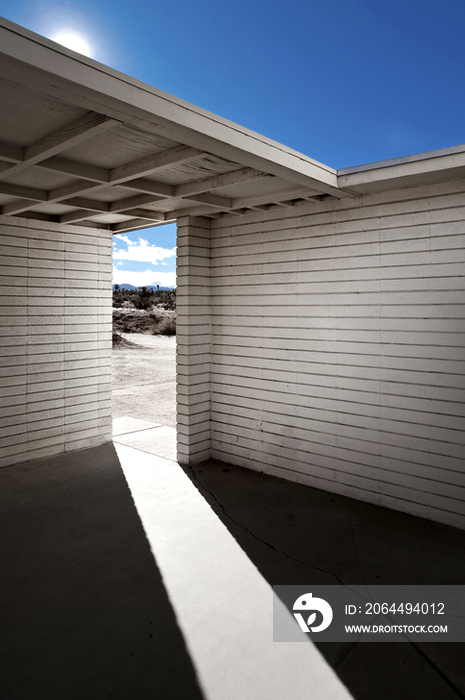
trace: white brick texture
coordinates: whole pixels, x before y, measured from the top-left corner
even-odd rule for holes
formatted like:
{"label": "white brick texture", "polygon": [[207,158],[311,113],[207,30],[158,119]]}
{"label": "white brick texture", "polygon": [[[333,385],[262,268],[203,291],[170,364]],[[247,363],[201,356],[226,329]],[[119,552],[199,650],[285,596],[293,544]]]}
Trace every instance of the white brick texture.
{"label": "white brick texture", "polygon": [[0,272],[1,276],[0,337],[1,376],[0,389],[0,466],[99,444],[111,439],[111,308],[111,232],[0,216]]}
{"label": "white brick texture", "polygon": [[312,204],[301,202],[288,209],[274,207],[265,212],[214,220],[211,229],[211,445],[214,458],[460,527],[465,527],[465,181],[374,194],[352,199]]}
{"label": "white brick texture", "polygon": [[184,217],[178,220],[177,239],[177,419],[178,461],[182,464],[199,462],[209,457],[211,452],[210,426],[210,355],[211,333],[210,280],[210,224],[208,219]]}

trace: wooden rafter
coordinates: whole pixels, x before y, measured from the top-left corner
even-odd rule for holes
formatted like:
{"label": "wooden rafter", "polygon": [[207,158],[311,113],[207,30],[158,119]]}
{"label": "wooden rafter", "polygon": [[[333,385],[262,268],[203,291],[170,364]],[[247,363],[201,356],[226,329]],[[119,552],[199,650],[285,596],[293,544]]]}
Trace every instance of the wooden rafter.
{"label": "wooden rafter", "polygon": [[116,127],[120,122],[104,115],[93,112],[89,112],[82,117],[52,132],[33,144],[23,149],[21,162],[13,162],[9,168],[0,173],[0,177],[9,176],[56,155],[94,136],[98,133]]}
{"label": "wooden rafter", "polygon": [[[57,217],[61,223],[78,223],[102,213],[124,213],[137,219],[157,221],[164,220],[168,214],[145,209],[145,205],[176,199],[193,203],[188,209],[169,213],[171,217],[189,212],[206,215],[218,215],[222,212],[238,215],[250,208],[262,210],[272,205],[289,207],[293,205],[292,198],[301,196],[306,198],[319,196],[320,192],[302,188],[285,189],[281,192],[232,199],[214,193],[217,189],[260,180],[273,180],[274,176],[251,167],[238,167],[229,171],[190,182],[176,185],[149,179],[153,175],[173,166],[179,166],[203,158],[208,154],[199,149],[182,144],[111,169],[70,160],[59,154],[64,150],[88,138],[99,130],[111,128],[120,122],[90,111],[85,116],[50,134],[26,149],[0,143],[0,193],[19,197],[14,201],[6,204],[0,209],[3,214],[22,215],[42,203],[62,203],[76,210]],[[72,176],[74,181],[48,191],[2,182],[1,177],[33,165]],[[88,193],[98,194],[99,190],[115,186],[122,186],[136,193],[109,203],[87,198]]]}
{"label": "wooden rafter", "polygon": [[208,193],[203,193],[199,194],[195,194],[184,197],[183,199],[204,204],[211,207],[224,210],[229,210],[232,206],[232,200],[229,198]]}
{"label": "wooden rafter", "polygon": [[122,199],[111,203],[110,208],[110,212],[119,212],[125,209],[129,209],[138,207],[142,206],[158,201],[162,199],[161,197],[148,194],[141,194]]}
{"label": "wooden rafter", "polygon": [[37,203],[47,201],[47,192],[46,190],[18,185],[11,183],[0,182],[0,194],[9,195],[22,198],[22,199],[35,200]]}
{"label": "wooden rafter", "polygon": [[183,164],[204,157],[205,153],[195,148],[188,147],[181,145],[152,156],[147,157],[118,167],[110,170],[110,178],[109,182],[112,184],[120,184],[131,180],[137,177],[141,177],[149,175],[170,166]]}
{"label": "wooden rafter", "polygon": [[140,218],[129,220],[128,221],[110,225],[110,230],[112,230],[114,234],[123,233],[129,231],[141,229],[150,227],[154,225],[165,223],[174,222],[175,218],[174,219],[170,213],[169,217],[166,217],[163,221],[153,222],[148,221],[145,219]]}
{"label": "wooden rafter", "polygon": [[245,183],[262,179],[272,179],[272,176],[252,168],[243,168],[230,172],[214,176],[204,179],[176,186],[174,196],[179,197],[189,197],[190,195],[204,193],[216,189],[237,184]]}
{"label": "wooden rafter", "polygon": [[[45,198],[40,197],[36,202],[30,203],[31,197],[26,194],[26,189],[23,189],[23,198],[2,207],[2,214],[17,214],[26,211],[39,202],[47,201],[55,203],[68,199],[74,195],[80,195],[113,185],[122,184],[136,175],[145,174],[166,168],[175,164],[182,164],[204,156],[203,152],[191,148],[177,147],[148,158],[133,162],[110,171],[103,171],[104,181],[77,180],[69,184],[48,191]],[[161,196],[156,195],[140,195],[133,205],[137,206],[160,200]],[[129,197],[127,203],[124,199],[121,205],[126,209],[132,205]],[[2,192],[2,187],[4,183],[0,183],[0,192]],[[172,188],[164,192],[172,193]],[[18,195],[21,190],[17,189]]]}
{"label": "wooden rafter", "polygon": [[175,186],[164,183],[153,181],[146,178],[137,178],[135,179],[124,183],[124,187],[143,193],[158,195],[167,197],[168,198],[174,197],[175,190]]}
{"label": "wooden rafter", "polygon": [[110,172],[108,169],[86,163],[77,162],[60,156],[47,159],[37,164],[39,167],[72,176],[98,184],[109,183]]}

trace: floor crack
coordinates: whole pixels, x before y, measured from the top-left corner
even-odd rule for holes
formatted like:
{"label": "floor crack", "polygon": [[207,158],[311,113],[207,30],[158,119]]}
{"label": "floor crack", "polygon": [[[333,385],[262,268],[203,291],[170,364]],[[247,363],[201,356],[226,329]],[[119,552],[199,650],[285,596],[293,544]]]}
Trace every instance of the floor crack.
{"label": "floor crack", "polygon": [[255,539],[278,554],[284,556],[289,559],[312,569],[320,573],[327,574],[334,577],[340,584],[345,585],[344,583],[334,572],[326,570],[292,556],[286,552],[278,549],[272,544],[261,538],[252,531],[237,521],[229,514],[213,492],[206,488],[204,484],[199,479],[192,466],[188,467],[193,480],[204,492],[208,493],[221,510],[225,517],[227,518],[238,527],[249,534]]}
{"label": "floor crack", "polygon": [[[465,696],[462,692],[450,679],[428,656],[418,645],[409,638],[408,634],[401,632],[401,633],[404,638],[432,669],[441,679],[445,683],[446,683],[460,700],[465,700]],[[393,625],[397,624],[396,620],[388,613],[386,617]]]}
{"label": "floor crack", "polygon": [[358,640],[355,642],[353,642],[340,659],[333,666],[334,670],[338,670],[336,669],[342,664],[352,651],[357,644],[358,644]]}
{"label": "floor crack", "polygon": [[442,672],[440,668],[418,647],[419,646],[410,640],[409,640],[411,645],[415,650],[428,664],[435,672],[439,676],[443,682],[445,682],[456,695],[461,700],[465,700],[465,696],[457,686],[450,680],[446,674]]}

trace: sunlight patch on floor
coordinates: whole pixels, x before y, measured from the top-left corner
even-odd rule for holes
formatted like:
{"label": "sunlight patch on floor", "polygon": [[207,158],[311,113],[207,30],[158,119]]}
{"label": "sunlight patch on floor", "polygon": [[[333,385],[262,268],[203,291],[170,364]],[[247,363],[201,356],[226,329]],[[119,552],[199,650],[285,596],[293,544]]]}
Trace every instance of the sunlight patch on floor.
{"label": "sunlight patch on floor", "polygon": [[354,700],[352,696],[312,643],[273,643],[272,615],[273,597],[271,588],[177,463],[121,444],[114,444],[148,539],[194,664],[207,700],[282,700],[285,696],[297,700]]}

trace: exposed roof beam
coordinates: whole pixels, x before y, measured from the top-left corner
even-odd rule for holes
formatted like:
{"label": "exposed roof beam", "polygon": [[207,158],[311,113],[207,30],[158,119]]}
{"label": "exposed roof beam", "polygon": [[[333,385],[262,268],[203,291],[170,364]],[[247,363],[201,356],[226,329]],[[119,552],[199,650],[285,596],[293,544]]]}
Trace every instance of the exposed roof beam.
{"label": "exposed roof beam", "polygon": [[23,198],[24,199],[35,200],[38,202],[47,201],[47,191],[42,189],[27,187],[19,185],[2,182],[0,182],[0,194],[10,195]]}
{"label": "exposed roof beam", "polygon": [[[109,179],[109,170],[96,166],[82,163],[58,156],[53,156],[34,164],[38,167],[44,168],[92,181],[98,183],[108,183]],[[20,147],[0,142],[0,172],[8,170],[12,173],[11,164],[19,164],[23,163],[24,149]],[[29,167],[33,163],[28,163]]]}
{"label": "exposed roof beam", "polygon": [[306,195],[302,194],[298,197],[307,201],[314,202],[318,202],[322,201],[326,198],[330,197],[330,195],[320,194],[310,195]]}
{"label": "exposed roof beam", "polygon": [[[154,225],[154,222],[149,222],[146,220],[139,218],[123,222],[112,224],[110,227],[114,234],[121,233],[128,231],[151,227]],[[169,218],[165,219],[163,223],[168,222],[175,221],[170,213]]]}
{"label": "exposed roof beam", "polygon": [[269,210],[268,209],[268,205],[249,205],[249,209],[261,212]]}
{"label": "exposed roof beam", "polygon": [[53,215],[45,214],[41,212],[33,212],[25,214],[20,214],[17,218],[27,218],[44,221],[59,223],[59,217]]}
{"label": "exposed roof beam", "polygon": [[[169,197],[183,197],[193,194],[208,192],[215,189],[232,185],[263,179],[270,179],[275,176],[250,168],[241,168],[236,170],[197,181],[175,186],[153,181],[145,178],[136,178],[125,183],[126,187],[142,192]],[[110,183],[110,171],[104,168],[74,161],[58,156],[45,159],[36,165],[40,167],[67,174],[99,184]],[[8,161],[12,163],[22,163],[23,149],[19,147],[0,143],[0,172],[5,165],[5,169],[10,169],[10,165],[1,163],[1,161]]]}
{"label": "exposed roof beam", "polygon": [[110,208],[109,203],[97,201],[82,197],[74,197],[67,200],[62,200],[61,203],[68,206],[79,207],[76,211],[66,213],[60,216],[60,223],[74,223],[78,221],[82,221],[98,213],[108,213]]}
{"label": "exposed roof beam", "polygon": [[[100,169],[105,176],[105,182],[98,180],[90,183],[77,181],[50,191],[45,199],[40,201],[56,202],[64,200],[72,196],[99,189],[105,186],[119,184],[131,179],[134,173],[139,174],[148,174],[172,165],[185,163],[203,156],[204,153],[196,149],[181,146],[163,152],[154,156],[130,163],[110,171]],[[158,200],[162,197],[157,195],[141,195],[140,198],[129,198],[121,201],[122,208],[136,207]],[[27,210],[32,205],[28,202],[19,200],[11,205],[11,213],[20,213]],[[115,202],[115,208],[111,210],[115,212],[119,203]],[[168,190],[171,196],[171,186]],[[80,164],[74,164],[78,168]]]}
{"label": "exposed roof beam", "polygon": [[98,201],[83,197],[73,197],[65,200],[61,200],[61,203],[68,206],[77,207],[88,210],[98,212],[106,212],[110,211],[110,203]]}
{"label": "exposed roof beam", "polygon": [[175,186],[153,181],[145,178],[138,178],[124,183],[124,187],[149,194],[153,194],[168,197],[174,197]]}
{"label": "exposed roof beam", "polygon": [[111,202],[109,212],[119,212],[125,209],[129,209],[138,207],[158,201],[163,198],[152,195],[144,194],[138,195]]}
{"label": "exposed roof beam", "polygon": [[94,215],[102,212],[95,212],[95,210],[86,210],[80,209],[78,210],[61,215],[59,218],[60,223],[74,223],[85,220]]}
{"label": "exposed roof beam", "polygon": [[109,182],[109,170],[98,166],[78,162],[57,156],[39,162],[38,167],[44,168],[70,175],[93,182],[105,184]]}
{"label": "exposed roof beam", "polygon": [[165,221],[167,216],[165,213],[141,208],[134,208],[136,209],[121,211],[119,213],[151,221]]}
{"label": "exposed roof beam", "polygon": [[52,202],[57,202],[75,195],[80,195],[103,187],[105,185],[79,181],[76,181],[69,184],[49,191],[47,201]]}
{"label": "exposed roof beam", "polygon": [[241,168],[231,172],[218,175],[205,179],[176,186],[174,194],[175,197],[187,197],[191,195],[210,191],[214,189],[252,181],[262,179],[271,179],[273,176],[251,168]]}
{"label": "exposed roof beam", "polygon": [[[181,146],[163,152],[154,156],[130,163],[107,172],[101,168],[93,172],[94,180],[84,182],[80,180],[52,190],[47,193],[43,192],[38,201],[56,202],[66,200],[74,195],[78,195],[110,185],[121,184],[133,177],[133,173],[152,173],[175,164],[182,164],[202,157],[204,153],[196,149]],[[142,186],[146,189],[154,189],[160,194],[143,194],[128,198],[112,203],[110,211],[119,211],[133,207],[137,207],[157,201],[165,197],[172,197],[175,187],[161,183],[155,183],[142,179]],[[32,204],[28,200],[32,198],[27,192],[27,188],[17,189],[16,194],[25,198],[8,205],[10,214],[23,212],[30,208]],[[78,176],[91,175],[88,166],[76,163],[72,165]],[[63,159],[54,159],[54,168],[67,168],[71,162]],[[210,205],[221,207],[230,202],[215,202]],[[100,178],[104,177],[104,183]],[[0,183],[0,193],[2,184]],[[14,192],[4,192],[8,194]]]}
{"label": "exposed roof beam", "polygon": [[[73,223],[81,221],[100,213],[119,213],[130,216],[138,216],[136,217],[155,221],[165,221],[165,213],[152,210],[148,210],[138,207],[134,207],[134,209],[126,209],[122,206],[112,210],[111,204],[98,202],[93,203],[92,200],[88,200],[83,198],[74,198],[74,200],[81,200],[82,206],[90,202],[90,208],[83,208],[76,211],[64,214],[60,218],[60,223]],[[69,200],[62,203],[70,204],[73,200]],[[93,206],[94,203],[98,206]]]}
{"label": "exposed roof beam", "polygon": [[202,193],[204,194],[191,195],[183,198],[186,200],[192,201],[208,205],[209,206],[223,210],[228,210],[232,208],[232,200],[229,198],[208,193]]}
{"label": "exposed roof beam", "polygon": [[191,207],[183,209],[179,209],[174,211],[170,211],[169,214],[170,220],[175,220],[181,217],[188,216],[209,216],[212,214],[218,212],[212,212],[211,208],[207,207],[204,205],[200,205],[196,207]]}
{"label": "exposed roof beam", "polygon": [[[22,198],[3,206],[2,213],[10,215],[26,211],[38,203],[47,202],[51,203],[62,202],[71,206],[76,206],[76,203],[71,203],[70,196],[91,190],[103,185],[86,186],[80,181],[50,191],[38,190],[21,186],[16,186],[0,182],[0,193],[18,195]],[[98,207],[98,202],[91,204],[92,200],[85,200],[89,202],[86,208],[93,208]]]}
{"label": "exposed roof beam", "polygon": [[0,143],[0,160],[15,164],[22,162],[24,154],[23,148],[9,144],[4,143]]}
{"label": "exposed roof beam", "polygon": [[16,200],[13,202],[2,206],[1,211],[2,215],[12,215],[24,212],[37,205],[39,203],[35,200],[20,199],[22,200]]}
{"label": "exposed roof beam", "polygon": [[0,173],[1,173],[10,169],[11,169],[11,164],[7,162],[1,162],[0,160]]}
{"label": "exposed roof beam", "polygon": [[24,150],[25,160],[31,163],[37,162],[56,155],[61,152],[70,148],[90,138],[103,131],[107,131],[120,123],[116,120],[95,112],[88,112],[88,113],[59,129],[49,134],[34,144]]}
{"label": "exposed roof beam", "polygon": [[[100,213],[108,213],[108,209],[100,211],[82,209],[62,215],[59,218],[60,223],[76,223],[87,219]],[[129,216],[135,216],[141,219],[156,222],[164,221],[166,216],[165,213],[150,210],[146,210],[142,208],[136,208],[138,209],[117,212]]]}
{"label": "exposed roof beam", "polygon": [[[274,206],[282,206],[288,208],[294,206],[294,200],[303,198],[304,193],[308,195],[308,188],[301,188],[291,189],[287,188],[280,192],[268,193],[247,197],[234,198],[228,201],[228,206],[220,207],[225,214],[238,215],[242,214],[244,209],[251,209],[259,211],[265,211]],[[209,216],[212,212],[208,210],[208,206],[201,206],[199,201],[199,206],[194,208],[179,209],[169,214],[175,218],[188,215],[193,216]],[[315,205],[319,203],[319,200],[314,199],[310,199]]]}
{"label": "exposed roof beam", "polygon": [[[111,212],[115,213],[144,206],[165,199],[162,195],[144,193],[129,197],[109,203],[104,203],[81,196],[73,196],[104,187],[109,185],[77,181],[63,187],[54,189],[49,192],[22,187],[0,182],[0,192],[23,197],[3,207],[2,213],[11,215],[21,213],[41,202],[61,202],[69,206],[77,207],[78,211],[63,215],[62,223],[83,220],[89,216],[89,212]],[[287,207],[293,206],[292,200],[296,198],[307,198],[312,197],[307,188],[286,189],[278,192],[234,199],[212,194],[208,192],[188,195],[182,198],[186,201],[190,200],[203,206],[200,213],[208,215],[210,208],[226,211],[265,206],[272,204]],[[194,184],[193,188],[200,188],[212,185],[214,180],[218,183],[218,178],[209,178],[201,184]],[[154,189],[160,191],[164,189],[163,183],[155,183]],[[169,194],[178,189],[171,186],[167,186]],[[143,187],[147,182],[147,189],[151,189],[149,180],[143,180]],[[314,197],[321,198],[316,192]],[[182,189],[187,190],[187,183]]]}
{"label": "exposed roof beam", "polygon": [[286,200],[284,201],[273,201],[272,204],[279,206],[283,208],[290,208],[294,206],[294,204],[293,200]]}
{"label": "exposed roof beam", "polygon": [[49,134],[30,146],[23,149],[23,155],[22,162],[12,164],[10,168],[2,173],[0,173],[0,177],[6,174],[10,175],[25,169],[72,147],[92,137],[97,133],[110,129],[121,122],[110,118],[104,115],[93,112],[88,112],[87,114],[57,130]]}
{"label": "exposed roof beam", "polygon": [[[261,205],[270,205],[292,206],[288,203],[294,199],[306,198],[308,195],[308,189],[298,188],[292,190],[288,188],[279,192],[264,193],[260,195],[236,198],[232,200],[233,209],[244,208],[256,208]],[[320,202],[313,198],[308,200],[316,204]]]}
{"label": "exposed roof beam", "polygon": [[110,184],[116,184],[123,183],[136,177],[142,177],[153,173],[172,165],[180,165],[204,156],[204,152],[195,148],[187,147],[181,145],[154,155],[114,168],[110,172]]}

